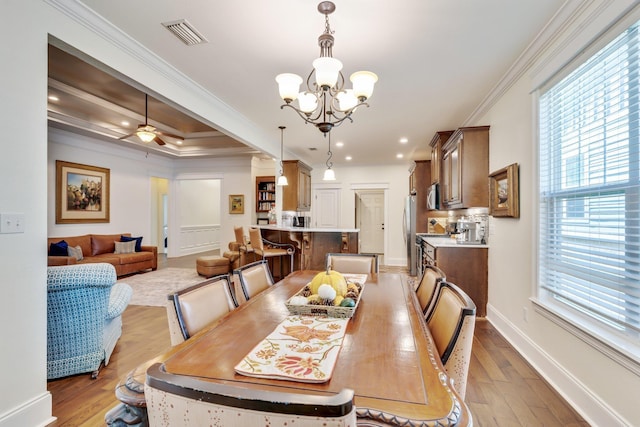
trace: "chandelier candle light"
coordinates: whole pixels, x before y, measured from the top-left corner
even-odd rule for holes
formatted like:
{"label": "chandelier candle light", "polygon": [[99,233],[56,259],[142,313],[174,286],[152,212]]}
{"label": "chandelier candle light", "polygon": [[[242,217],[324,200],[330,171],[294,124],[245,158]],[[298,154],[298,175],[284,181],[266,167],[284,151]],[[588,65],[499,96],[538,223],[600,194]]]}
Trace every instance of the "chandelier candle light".
{"label": "chandelier candle light", "polygon": [[[344,89],[345,80],[341,71],[343,66],[340,60],[332,57],[332,50],[334,39],[329,23],[329,15],[335,11],[335,3],[328,1],[324,1],[318,4],[318,11],[325,15],[325,31],[319,36],[318,41],[320,48],[320,57],[313,61],[313,69],[306,80],[307,90],[299,93],[300,84],[304,81],[299,75],[289,73],[279,74],[276,78],[281,98],[286,102],[280,108],[289,107],[295,110],[306,123],[312,123],[322,132],[326,135],[335,126],[339,126],[346,118],[353,122],[351,115],[358,107],[364,105],[368,107],[366,101],[372,94],[374,86],[378,79],[377,75],[368,71],[359,71],[350,75],[353,89]],[[298,99],[298,108],[291,104]],[[311,80],[315,74],[315,82]]]}
{"label": "chandelier candle light", "polygon": [[276,185],[279,186],[286,186],[288,185],[288,181],[286,176],[284,175],[283,170],[283,133],[286,128],[285,126],[278,126],[281,131],[281,146],[280,167],[281,167],[280,172],[280,176],[278,177]]}

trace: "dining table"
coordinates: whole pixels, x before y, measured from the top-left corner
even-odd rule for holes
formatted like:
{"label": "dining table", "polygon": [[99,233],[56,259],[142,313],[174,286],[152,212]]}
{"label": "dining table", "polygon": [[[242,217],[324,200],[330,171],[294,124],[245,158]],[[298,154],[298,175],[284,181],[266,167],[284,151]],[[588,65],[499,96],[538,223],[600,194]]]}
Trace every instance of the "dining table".
{"label": "dining table", "polygon": [[[326,381],[313,382],[245,375],[237,372],[236,368],[251,351],[291,315],[285,303],[309,283],[319,271],[302,270],[294,272],[202,330],[184,342],[175,346],[132,371],[115,392],[125,408],[144,412],[143,385],[147,368],[154,364],[160,363],[164,372],[210,382],[266,391],[303,394],[307,393],[335,395],[346,389],[354,390],[354,399],[359,425],[394,426],[473,426],[472,417],[468,407],[453,386],[441,362],[417,299],[413,284],[406,275],[388,272],[367,275],[355,310],[347,323],[332,372]],[[143,413],[141,426],[146,418]]]}

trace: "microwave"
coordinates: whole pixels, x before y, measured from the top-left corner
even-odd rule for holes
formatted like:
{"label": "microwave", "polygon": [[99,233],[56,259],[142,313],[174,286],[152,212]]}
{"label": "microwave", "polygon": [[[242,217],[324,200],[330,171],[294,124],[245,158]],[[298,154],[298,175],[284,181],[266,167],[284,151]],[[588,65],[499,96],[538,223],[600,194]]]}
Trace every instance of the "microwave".
{"label": "microwave", "polygon": [[428,189],[427,196],[427,210],[440,210],[440,196],[439,185],[440,184],[436,183],[431,185]]}

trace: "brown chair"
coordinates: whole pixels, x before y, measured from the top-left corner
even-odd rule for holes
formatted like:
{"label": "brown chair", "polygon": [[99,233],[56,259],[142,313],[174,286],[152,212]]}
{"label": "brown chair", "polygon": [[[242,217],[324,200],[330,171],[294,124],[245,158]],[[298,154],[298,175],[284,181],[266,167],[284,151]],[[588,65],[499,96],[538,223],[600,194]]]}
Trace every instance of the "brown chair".
{"label": "brown chair", "polygon": [[[289,272],[293,272],[295,247],[291,244],[277,243],[269,241],[261,236],[261,229],[253,227],[249,229],[250,244],[256,256],[264,259],[289,256],[290,260],[290,267]],[[282,259],[280,265],[280,274],[279,279],[284,278]]]}
{"label": "brown chair", "polygon": [[433,308],[426,320],[443,365],[455,388],[464,400],[465,397],[468,373],[471,356],[475,323],[476,306],[467,294],[454,284],[444,281],[440,281]]}
{"label": "brown chair", "polygon": [[376,274],[379,270],[377,254],[367,254],[337,253],[326,253],[326,268],[332,270],[342,273],[349,274]]}
{"label": "brown chair", "polygon": [[436,266],[429,265],[425,267],[424,272],[415,291],[425,318],[429,315],[433,307],[435,300],[435,295],[437,294],[439,283],[446,280],[446,274]]}
{"label": "brown chair", "polygon": [[144,389],[149,425],[220,425],[249,426],[268,425],[308,427],[328,425],[336,427],[355,427],[357,422],[356,407],[353,402],[354,392],[350,389],[342,389],[338,394],[326,393],[289,393],[270,390],[262,390],[206,381],[195,377],[169,373],[157,362],[147,370]]}
{"label": "brown chair", "polygon": [[244,296],[247,301],[253,296],[263,291],[274,284],[274,281],[269,268],[268,262],[265,260],[259,260],[236,269],[233,273],[239,277],[240,283]]}
{"label": "brown chair", "polygon": [[224,274],[212,278],[206,281],[187,287],[169,295],[166,307],[172,346],[188,339],[210,323],[220,318],[238,306],[231,288],[232,282],[229,274]]}

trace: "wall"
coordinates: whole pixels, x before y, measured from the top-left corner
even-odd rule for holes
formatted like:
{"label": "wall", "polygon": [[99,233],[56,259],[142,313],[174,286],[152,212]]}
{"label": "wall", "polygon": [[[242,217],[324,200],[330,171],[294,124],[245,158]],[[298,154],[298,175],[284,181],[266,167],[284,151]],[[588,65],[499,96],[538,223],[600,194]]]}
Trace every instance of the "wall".
{"label": "wall", "polygon": [[336,181],[329,183],[322,181],[325,168],[321,166],[314,167],[311,174],[312,188],[312,199],[314,195],[314,189],[328,187],[341,189],[340,211],[340,223],[342,228],[355,228],[355,190],[364,188],[379,189],[385,189],[385,211],[387,216],[385,220],[385,265],[406,265],[406,249],[403,237],[403,211],[406,197],[409,192],[408,176],[409,178],[408,164],[404,162],[398,165],[386,166],[360,166],[346,167],[334,166]]}
{"label": "wall", "polygon": [[581,18],[565,28],[529,69],[523,74],[475,124],[491,126],[490,143],[490,171],[496,170],[515,162],[520,163],[520,219],[494,218],[490,226],[489,277],[489,295],[488,318],[554,387],[594,426],[640,426],[640,413],[637,400],[640,389],[640,377],[535,311],[530,299],[536,292],[536,229],[537,207],[536,200],[537,164],[535,115],[533,89],[537,82],[545,80],[540,76],[542,69],[548,75],[568,61],[628,7],[631,2],[625,1],[585,2]]}

